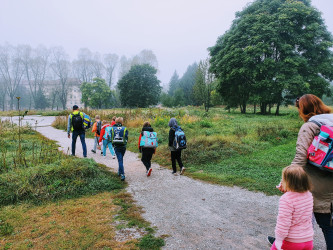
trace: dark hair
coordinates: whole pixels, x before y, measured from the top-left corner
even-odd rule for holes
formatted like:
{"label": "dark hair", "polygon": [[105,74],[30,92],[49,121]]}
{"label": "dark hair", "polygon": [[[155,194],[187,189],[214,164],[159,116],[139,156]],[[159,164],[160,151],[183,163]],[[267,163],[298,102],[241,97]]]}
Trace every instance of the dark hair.
{"label": "dark hair", "polygon": [[323,103],[321,99],[314,95],[310,94],[306,94],[301,97],[296,99],[295,105],[298,109],[299,110],[299,114],[303,121],[307,122],[312,116],[320,114],[324,114],[331,113],[331,108],[327,106]]}
{"label": "dark hair", "polygon": [[144,121],[143,127],[151,127],[151,125],[147,120],[145,123]]}
{"label": "dark hair", "polygon": [[284,168],[282,172],[282,186],[283,184],[285,190],[290,191],[303,193],[304,192],[311,190],[311,184],[310,180],[308,176],[302,167],[298,165],[291,165],[289,166]]}
{"label": "dark hair", "polygon": [[73,110],[76,110],[80,108],[76,105],[74,105],[73,108]]}

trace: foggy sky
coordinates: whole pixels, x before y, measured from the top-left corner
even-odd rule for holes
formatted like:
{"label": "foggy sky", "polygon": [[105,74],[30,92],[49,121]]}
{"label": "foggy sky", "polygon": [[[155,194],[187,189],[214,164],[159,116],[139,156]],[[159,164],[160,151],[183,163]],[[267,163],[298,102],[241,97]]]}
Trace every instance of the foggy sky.
{"label": "foggy sky", "polygon": [[[49,48],[55,46],[63,46],[72,59],[75,59],[80,48],[89,48],[92,52],[107,53],[115,53],[120,56],[124,55],[128,57],[134,56],[144,49],[151,49],[157,57],[160,71],[158,77],[164,85],[168,83],[175,69],[181,77],[188,65],[206,58],[208,54],[207,48],[214,45],[218,37],[229,29],[236,11],[240,11],[251,1],[247,0],[0,0],[0,45],[4,45],[6,42],[13,45],[28,44],[35,47],[41,44]],[[333,0],[312,0],[312,4],[321,12],[329,31],[333,34],[333,18],[332,14]]]}

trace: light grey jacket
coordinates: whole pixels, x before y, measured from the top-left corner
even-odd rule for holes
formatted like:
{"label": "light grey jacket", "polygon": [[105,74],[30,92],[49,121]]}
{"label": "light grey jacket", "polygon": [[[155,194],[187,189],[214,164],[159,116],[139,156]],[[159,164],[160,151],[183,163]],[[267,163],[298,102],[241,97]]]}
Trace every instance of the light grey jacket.
{"label": "light grey jacket", "polygon": [[310,121],[314,120],[322,124],[330,125],[331,121],[333,127],[333,115],[318,115],[313,117],[307,122],[303,124],[299,131],[297,140],[296,149],[296,154],[292,164],[296,164],[302,166],[310,177],[313,187],[312,192],[314,200],[314,212],[319,213],[331,213],[330,206],[333,199],[333,172],[324,171],[312,165],[307,162],[307,150],[313,140],[315,136],[319,134],[320,128],[317,124]]}

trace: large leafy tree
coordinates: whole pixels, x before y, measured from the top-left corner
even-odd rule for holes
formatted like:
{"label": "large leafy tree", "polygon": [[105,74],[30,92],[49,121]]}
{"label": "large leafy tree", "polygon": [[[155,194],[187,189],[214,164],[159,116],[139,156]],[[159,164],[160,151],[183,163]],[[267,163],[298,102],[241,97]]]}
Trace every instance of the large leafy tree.
{"label": "large leafy tree", "polygon": [[89,106],[93,108],[97,108],[100,109],[103,107],[110,107],[113,101],[112,100],[112,93],[109,87],[106,83],[104,79],[98,78],[94,78],[92,83],[86,82],[82,83],[80,87],[81,93],[82,91],[82,96],[81,100],[85,105],[85,107]]}
{"label": "large leafy tree", "polygon": [[151,105],[155,105],[158,103],[161,91],[160,81],[156,77],[157,70],[153,67],[148,64],[144,64],[142,65],[136,65],[132,66],[128,73],[123,76],[119,81],[117,85],[120,92],[120,99],[122,106],[129,107],[147,107]]}
{"label": "large leafy tree", "polygon": [[[191,105],[195,104],[195,102],[193,94],[193,86],[195,85],[196,77],[196,73],[198,66],[198,64],[196,63],[191,64],[193,65],[189,65],[186,71],[179,81],[179,87],[182,91],[183,92],[182,95],[184,98],[184,105]],[[175,96],[178,89],[177,88],[174,94]],[[181,103],[178,104],[181,105]]]}
{"label": "large leafy tree", "polygon": [[219,90],[225,101],[231,105],[236,103],[240,106],[242,114],[246,112],[246,106],[250,98],[259,102],[262,114],[266,112],[266,108],[276,103],[278,108],[285,97],[294,97],[306,93],[311,93],[321,96],[329,91],[329,81],[333,79],[333,58],[331,50],[333,38],[327,30],[320,13],[310,5],[310,0],[257,0],[240,12],[236,14],[236,18],[231,27],[223,36],[219,37],[215,46],[209,48],[211,59],[211,65],[210,70],[219,78]]}

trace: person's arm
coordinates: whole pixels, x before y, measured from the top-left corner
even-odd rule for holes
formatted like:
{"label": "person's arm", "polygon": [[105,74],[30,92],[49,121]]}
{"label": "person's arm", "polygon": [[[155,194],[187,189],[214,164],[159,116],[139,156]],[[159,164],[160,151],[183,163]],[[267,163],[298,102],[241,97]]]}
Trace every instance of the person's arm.
{"label": "person's arm", "polygon": [[105,133],[105,127],[101,129],[100,137],[99,142],[100,143],[103,139],[103,137]]}
{"label": "person's arm", "polygon": [[138,144],[138,148],[141,153],[140,141],[141,141],[142,134],[141,132],[139,137]]}
{"label": "person's arm", "polygon": [[283,241],[288,235],[292,221],[293,207],[291,203],[288,199],[288,195],[282,195],[279,202],[279,207],[277,219],[277,222],[275,230],[275,245],[277,249],[281,249]]}
{"label": "person's arm", "polygon": [[67,130],[68,138],[70,138],[71,126],[71,115],[69,115],[68,118]]}
{"label": "person's arm", "polygon": [[307,163],[307,151],[313,140],[316,134],[317,135],[318,134],[320,129],[319,126],[312,122],[308,122],[303,124],[299,131],[296,146],[296,153],[294,158],[292,162],[292,164],[296,164],[301,166],[304,167]]}

